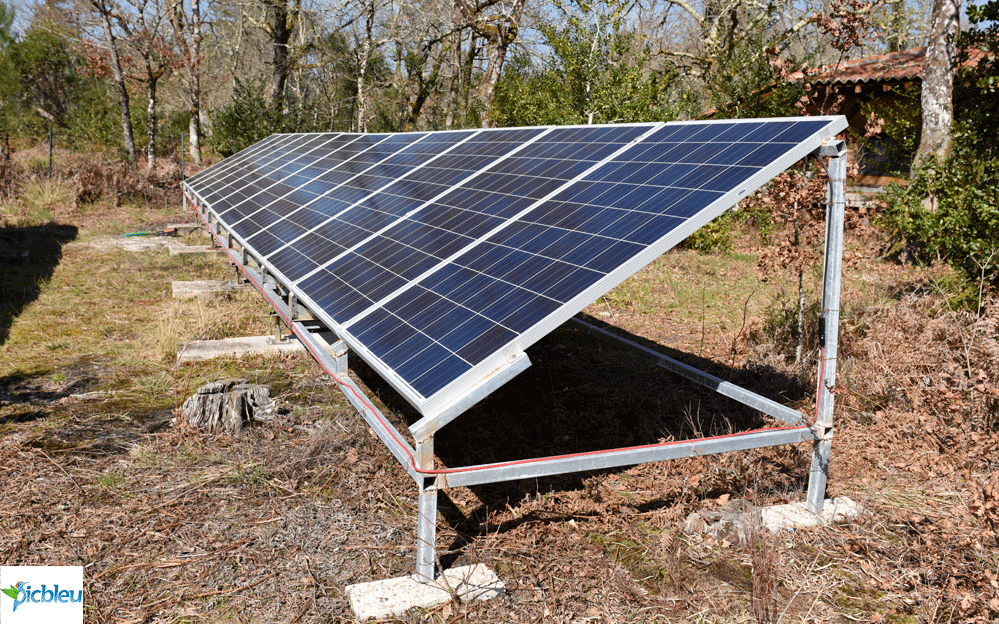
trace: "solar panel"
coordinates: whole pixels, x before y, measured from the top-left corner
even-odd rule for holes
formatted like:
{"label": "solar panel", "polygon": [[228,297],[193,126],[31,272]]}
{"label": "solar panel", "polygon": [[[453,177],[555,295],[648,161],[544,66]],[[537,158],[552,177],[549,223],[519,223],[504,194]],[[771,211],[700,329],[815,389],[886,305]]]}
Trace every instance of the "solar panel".
{"label": "solar panel", "polygon": [[187,189],[201,208],[210,211],[241,244],[426,417],[440,412],[546,334],[847,126],[843,116],[781,119],[576,126],[385,134],[328,133],[272,136],[186,181]]}

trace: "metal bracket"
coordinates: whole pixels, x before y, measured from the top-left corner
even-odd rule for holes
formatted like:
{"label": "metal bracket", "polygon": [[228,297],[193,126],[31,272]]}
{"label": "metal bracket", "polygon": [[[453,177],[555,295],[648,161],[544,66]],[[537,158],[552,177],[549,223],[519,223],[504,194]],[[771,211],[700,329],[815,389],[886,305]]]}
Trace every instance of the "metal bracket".
{"label": "metal bracket", "polygon": [[348,362],[348,356],[349,348],[342,340],[338,340],[333,345],[324,345],[324,349],[332,359],[334,364],[334,372],[338,375],[347,375],[349,371]]}
{"label": "metal bracket", "polygon": [[287,344],[290,342],[290,335],[287,336],[283,335],[282,326],[282,320],[279,314],[273,313],[269,314],[275,318],[275,335],[267,339],[267,343],[272,345]]}
{"label": "metal bracket", "polygon": [[470,392],[439,412],[431,416],[426,416],[410,426],[410,430],[416,440],[420,441],[429,437],[509,380],[530,366],[530,361],[526,353],[520,352],[507,360],[505,364],[481,380]]}
{"label": "metal bracket", "polygon": [[846,155],[847,151],[846,142],[843,140],[836,139],[823,144],[817,151],[812,153],[822,156],[840,157]]}
{"label": "metal bracket", "polygon": [[835,427],[825,427],[817,423],[809,427],[810,430],[815,437],[814,442],[829,441],[833,438]]}

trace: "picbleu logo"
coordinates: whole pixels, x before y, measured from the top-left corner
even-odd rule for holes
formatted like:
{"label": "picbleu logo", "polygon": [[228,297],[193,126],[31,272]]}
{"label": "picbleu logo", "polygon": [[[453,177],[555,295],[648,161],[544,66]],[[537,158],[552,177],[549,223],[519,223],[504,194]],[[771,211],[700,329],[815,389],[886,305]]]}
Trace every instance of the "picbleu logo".
{"label": "picbleu logo", "polygon": [[82,624],[84,607],[84,575],[82,566],[14,566],[0,565],[0,623],[5,624]]}
{"label": "picbleu logo", "polygon": [[26,603],[46,604],[53,603],[82,603],[82,589],[75,591],[64,589],[60,589],[58,583],[49,589],[46,584],[42,584],[40,589],[34,589],[22,580],[15,585],[0,591],[14,599],[13,612]]}

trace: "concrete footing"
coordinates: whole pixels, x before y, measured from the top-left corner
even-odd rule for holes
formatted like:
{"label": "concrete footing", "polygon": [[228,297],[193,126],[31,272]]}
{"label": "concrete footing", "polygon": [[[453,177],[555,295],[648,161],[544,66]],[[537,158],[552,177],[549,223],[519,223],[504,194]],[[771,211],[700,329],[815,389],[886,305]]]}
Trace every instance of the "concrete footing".
{"label": "concrete footing", "polygon": [[195,257],[216,257],[226,253],[221,247],[205,246],[171,245],[169,247],[170,250],[169,255],[172,257],[176,256]]}
{"label": "concrete footing", "polygon": [[795,529],[816,527],[831,523],[844,522],[857,519],[865,515],[863,508],[847,496],[825,500],[822,513],[815,514],[807,510],[804,502],[773,506],[760,508],[762,525],[774,532],[788,531]]}
{"label": "concrete footing", "polygon": [[248,283],[239,284],[223,280],[214,280],[210,281],[172,281],[172,288],[173,299],[187,299],[196,298],[208,300],[218,298],[232,292],[248,290],[252,290],[252,286]]}
{"label": "concrete footing", "polygon": [[855,519],[865,514],[862,508],[848,497],[826,499],[821,514],[815,514],[807,510],[804,502],[764,507],[759,507],[744,499],[735,499],[720,507],[702,509],[689,515],[684,524],[683,531],[688,534],[699,534],[712,537],[721,542],[742,546],[749,544],[760,526],[776,533],[798,529],[816,527],[836,522],[843,522]]}
{"label": "concrete footing", "polygon": [[166,231],[175,230],[178,236],[187,236],[192,234],[199,233],[207,237],[210,235],[206,229],[200,223],[174,223],[172,224],[167,224],[164,229]]}
{"label": "concrete footing", "polygon": [[278,355],[288,353],[304,351],[304,346],[293,336],[280,343],[273,343],[273,335],[223,339],[219,340],[193,341],[183,344],[178,351],[178,364],[220,357],[238,357],[250,354]]}
{"label": "concrete footing", "polygon": [[345,590],[355,617],[360,620],[387,618],[402,615],[412,608],[431,608],[446,604],[456,598],[462,601],[489,600],[505,592],[505,586],[495,573],[483,564],[457,567],[444,572],[434,583],[421,584],[412,576],[408,576],[347,586]]}

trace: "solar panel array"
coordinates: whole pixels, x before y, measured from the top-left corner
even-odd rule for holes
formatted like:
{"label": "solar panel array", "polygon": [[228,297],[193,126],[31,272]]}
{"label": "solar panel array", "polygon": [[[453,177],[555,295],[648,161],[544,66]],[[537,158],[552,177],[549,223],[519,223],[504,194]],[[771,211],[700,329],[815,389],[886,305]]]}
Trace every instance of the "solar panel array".
{"label": "solar panel array", "polygon": [[390,134],[288,134],[272,136],[187,180],[186,187],[196,204],[213,213],[229,232],[424,414],[469,390],[474,384],[649,262],[847,126],[842,116],[793,119],[502,129]]}

